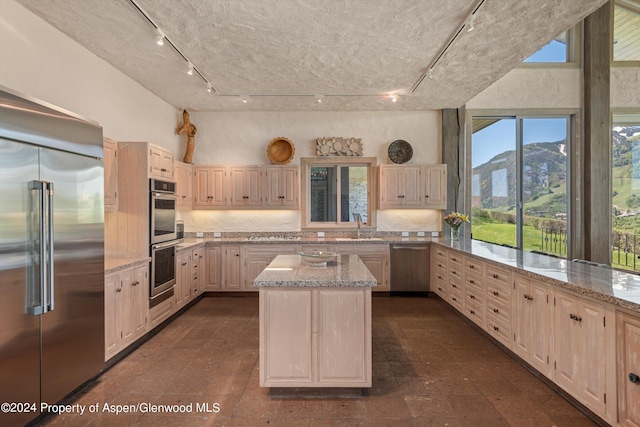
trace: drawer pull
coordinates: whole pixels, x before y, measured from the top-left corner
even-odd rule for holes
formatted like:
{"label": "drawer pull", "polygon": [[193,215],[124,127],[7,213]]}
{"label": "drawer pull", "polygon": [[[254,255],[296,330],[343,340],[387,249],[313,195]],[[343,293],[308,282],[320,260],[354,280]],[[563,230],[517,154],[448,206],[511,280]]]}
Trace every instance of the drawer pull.
{"label": "drawer pull", "polygon": [[454,257],[450,258],[454,261],[456,261],[458,260]]}
{"label": "drawer pull", "polygon": [[570,313],[570,317],[571,319],[576,321],[581,322],[582,318],[580,316]]}
{"label": "drawer pull", "polygon": [[454,288],[457,288],[457,285],[454,284],[450,285]]}
{"label": "drawer pull", "polygon": [[454,297],[452,297],[453,302],[454,301],[456,301],[458,300]]}
{"label": "drawer pull", "polygon": [[440,287],[437,288],[439,289],[437,290],[442,291],[442,288]]}
{"label": "drawer pull", "polygon": [[497,274],[492,274],[492,276],[494,279],[498,279],[499,277],[499,275]]}
{"label": "drawer pull", "polygon": [[438,275],[437,278],[441,280],[443,279],[442,276]]}
{"label": "drawer pull", "polygon": [[629,379],[632,383],[636,384],[640,383],[640,378],[637,374],[633,373],[629,373]]}
{"label": "drawer pull", "polygon": [[469,265],[470,270],[471,269],[474,269],[475,268],[474,265]]}
{"label": "drawer pull", "polygon": [[469,281],[470,284],[475,284],[475,281],[471,279]]}
{"label": "drawer pull", "polygon": [[475,299],[475,296],[474,295],[470,295],[471,300],[472,299]]}
{"label": "drawer pull", "polygon": [[495,291],[493,291],[493,295],[495,296],[499,296],[499,292]]}
{"label": "drawer pull", "polygon": [[493,326],[494,331],[499,331],[499,327],[495,326]]}
{"label": "drawer pull", "polygon": [[524,298],[530,301],[532,301],[534,298],[531,296],[527,294],[524,294]]}
{"label": "drawer pull", "polygon": [[493,312],[497,314],[499,313],[499,310],[496,308],[495,309],[494,307]]}
{"label": "drawer pull", "polygon": [[475,315],[475,311],[474,310],[470,310],[470,314]]}

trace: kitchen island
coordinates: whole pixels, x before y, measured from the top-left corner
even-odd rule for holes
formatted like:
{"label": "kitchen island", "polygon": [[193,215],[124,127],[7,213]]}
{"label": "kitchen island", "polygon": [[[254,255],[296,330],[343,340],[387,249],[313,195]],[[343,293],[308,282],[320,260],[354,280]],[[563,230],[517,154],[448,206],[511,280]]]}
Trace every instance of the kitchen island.
{"label": "kitchen island", "polygon": [[259,288],[260,348],[260,387],[371,387],[371,287],[376,286],[376,280],[357,255],[339,255],[325,266],[310,265],[298,255],[278,255],[253,282]]}

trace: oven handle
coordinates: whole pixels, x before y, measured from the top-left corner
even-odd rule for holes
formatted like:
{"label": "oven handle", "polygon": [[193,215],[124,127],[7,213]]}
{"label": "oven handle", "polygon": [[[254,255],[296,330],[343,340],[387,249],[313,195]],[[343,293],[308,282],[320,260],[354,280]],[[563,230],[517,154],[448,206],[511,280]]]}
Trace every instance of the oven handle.
{"label": "oven handle", "polygon": [[176,241],[171,241],[169,242],[168,242],[157,244],[151,246],[153,250],[162,249],[167,248],[173,246],[175,246],[179,243]]}
{"label": "oven handle", "polygon": [[173,193],[168,193],[170,192],[165,193],[151,192],[152,196],[157,199],[166,200],[177,200],[177,196]]}

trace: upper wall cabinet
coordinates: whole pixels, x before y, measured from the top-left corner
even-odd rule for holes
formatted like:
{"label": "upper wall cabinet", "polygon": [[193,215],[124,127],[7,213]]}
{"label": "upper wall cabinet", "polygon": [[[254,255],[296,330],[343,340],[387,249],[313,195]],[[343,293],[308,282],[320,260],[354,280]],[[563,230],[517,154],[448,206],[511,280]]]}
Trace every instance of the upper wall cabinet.
{"label": "upper wall cabinet", "polygon": [[183,210],[189,210],[192,206],[192,189],[193,177],[192,166],[183,162],[175,161],[174,165],[176,181],[177,205],[178,209]]}
{"label": "upper wall cabinet", "polygon": [[379,170],[380,183],[379,204],[379,209],[446,209],[446,165],[440,164],[438,165],[380,165]]}
{"label": "upper wall cabinet", "polygon": [[265,206],[269,208],[277,208],[279,207],[291,209],[298,209],[299,205],[299,186],[298,167],[269,166],[264,168],[264,184]]}
{"label": "upper wall cabinet", "polygon": [[175,180],[174,165],[174,157],[171,152],[161,147],[149,144],[149,178],[163,179],[173,181]]}
{"label": "upper wall cabinet", "polygon": [[195,166],[193,170],[193,209],[299,209],[299,168],[290,166]]}
{"label": "upper wall cabinet", "polygon": [[210,209],[226,207],[227,203],[226,190],[226,167],[222,166],[195,166],[193,172],[194,176],[193,185],[193,192],[194,198],[193,205],[194,209]]}
{"label": "upper wall cabinet", "polygon": [[118,211],[118,200],[117,196],[118,186],[118,172],[117,151],[118,145],[117,141],[107,138],[103,138],[104,158],[104,211]]}

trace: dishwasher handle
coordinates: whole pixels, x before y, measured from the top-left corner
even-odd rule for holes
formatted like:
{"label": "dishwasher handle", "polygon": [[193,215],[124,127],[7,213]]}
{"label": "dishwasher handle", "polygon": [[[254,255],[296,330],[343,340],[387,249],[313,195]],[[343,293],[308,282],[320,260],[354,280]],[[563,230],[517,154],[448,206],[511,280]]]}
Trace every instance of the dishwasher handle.
{"label": "dishwasher handle", "polygon": [[429,248],[425,246],[392,246],[392,249],[395,250],[404,250],[421,251],[425,251]]}

